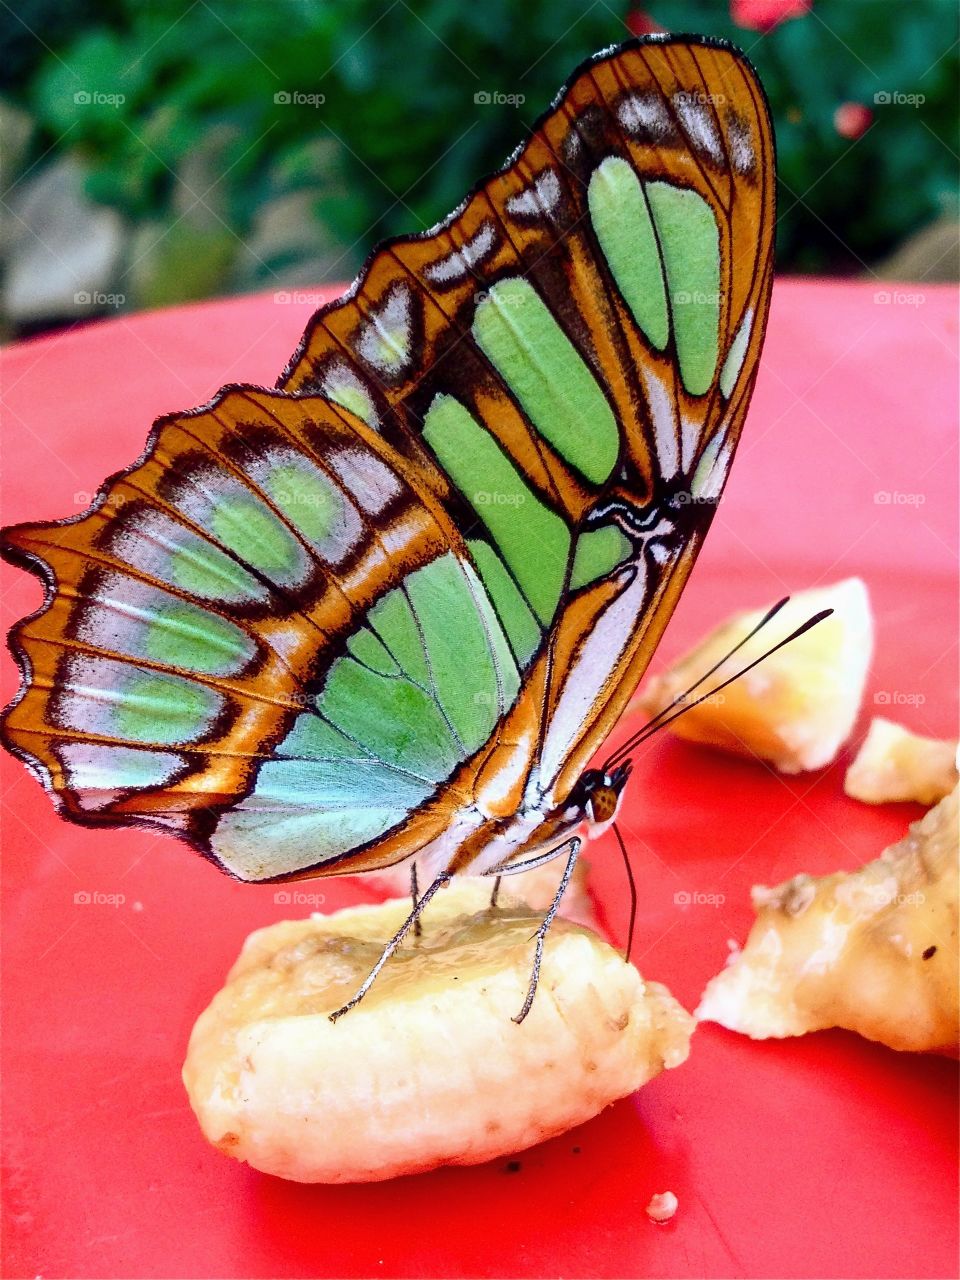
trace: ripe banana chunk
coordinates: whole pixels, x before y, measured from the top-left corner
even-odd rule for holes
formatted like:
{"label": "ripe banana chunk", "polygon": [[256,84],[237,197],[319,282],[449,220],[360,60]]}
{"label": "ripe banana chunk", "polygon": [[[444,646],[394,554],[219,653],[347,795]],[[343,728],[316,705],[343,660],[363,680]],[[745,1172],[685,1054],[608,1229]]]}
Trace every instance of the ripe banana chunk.
{"label": "ripe banana chunk", "polygon": [[910,828],[906,837],[855,873],[837,873],[818,879],[801,874],[773,889],[758,887],[752,892],[757,918],[743,950],[707,985],[696,1014],[699,1021],[712,1021],[755,1038],[783,1037],[831,1027],[844,1027],[898,1050],[937,1051],[955,1055],[960,1045],[960,1004],[958,1000],[958,843],[958,788]]}
{"label": "ripe banana chunk", "polygon": [[[792,774],[829,765],[851,733],[858,714],[873,647],[873,623],[867,590],[861,579],[851,578],[828,587],[797,593],[769,625],[732,658],[726,661],[689,701],[736,673],[766,649],[822,609],[833,608],[833,615],[768,658],[755,669],[678,718],[670,728],[679,737],[770,761],[781,772]],[[634,703],[651,717],[668,707],[761,621],[766,608],[730,617],[668,671],[650,679]]]}
{"label": "ripe banana chunk", "polygon": [[957,741],[934,739],[920,736],[900,725],[881,717],[875,717],[855,759],[847,770],[843,787],[848,796],[872,804],[905,801],[933,804],[945,797],[958,783]]}
{"label": "ripe banana chunk", "polygon": [[422,938],[406,943],[384,969],[364,1000],[335,1024],[327,1017],[353,994],[408,911],[408,899],[275,924],[249,936],[222,989],[194,1026],[182,1074],[204,1136],[222,1151],[265,1172],[298,1181],[336,1183],[379,1180],[449,1164],[473,1164],[514,1152],[573,1127],[687,1057],[694,1021],[663,986],[645,981],[609,945],[584,928],[558,918],[548,936],[538,993],[527,1019],[519,1026],[510,1020],[523,1004],[533,952],[531,937],[541,918],[520,902],[489,911],[489,886],[453,884],[439,893],[424,913]]}

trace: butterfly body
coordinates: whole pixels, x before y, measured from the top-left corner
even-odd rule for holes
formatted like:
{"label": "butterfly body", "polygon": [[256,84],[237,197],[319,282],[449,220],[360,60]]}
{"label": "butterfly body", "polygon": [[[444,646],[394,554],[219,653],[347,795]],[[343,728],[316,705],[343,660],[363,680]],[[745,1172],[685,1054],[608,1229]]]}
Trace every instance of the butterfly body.
{"label": "butterfly body", "polygon": [[589,770],[589,763],[629,701],[682,589],[722,492],[752,391],[769,303],[773,237],[773,142],[762,92],[744,60],[719,43],[679,38],[628,42],[585,63],[504,170],[483,182],[433,231],[382,245],[345,297],[316,314],[275,390],[229,386],[203,408],[160,420],[139,462],[107,481],[90,511],[76,519],[6,530],[3,553],[42,576],[46,601],[11,634],[24,685],[4,716],[3,739],[40,777],[66,816],[92,825],[139,823],[171,830],[239,879],[262,880],[357,872],[414,859],[427,875],[494,873],[560,852],[603,830],[615,815],[627,773]]}
{"label": "butterfly body", "polygon": [[478,794],[469,809],[460,812],[457,823],[415,854],[417,864],[425,878],[432,879],[441,873],[480,875],[506,874],[549,859],[575,839],[582,843],[602,835],[616,815],[626,776],[612,779],[595,770],[586,770],[565,799],[557,800],[539,788],[536,779],[532,779],[525,796],[510,814],[502,816],[491,815],[484,806],[482,793]]}

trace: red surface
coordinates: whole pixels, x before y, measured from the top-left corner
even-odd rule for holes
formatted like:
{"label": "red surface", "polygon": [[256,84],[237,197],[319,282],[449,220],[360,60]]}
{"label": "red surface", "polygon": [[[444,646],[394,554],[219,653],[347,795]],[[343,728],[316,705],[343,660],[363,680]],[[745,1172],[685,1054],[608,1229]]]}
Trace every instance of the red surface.
{"label": "red surface", "polygon": [[[902,1056],[839,1031],[761,1045],[708,1026],[697,1031],[690,1060],[577,1131],[528,1152],[513,1176],[500,1164],[365,1187],[298,1187],[260,1175],[204,1145],[178,1080],[187,1034],[250,930],[287,914],[271,888],[232,883],[171,838],[132,831],[93,833],[62,822],[22,766],[4,758],[6,1267],[7,1276],[172,1277],[365,1276],[943,1276],[957,1274],[957,1065],[944,1059]],[[866,578],[877,612],[878,644],[864,715],[885,710],[923,733],[956,734],[955,573],[956,308],[952,289],[903,289],[877,304],[874,286],[780,282],[753,410],[726,497],[658,661],[668,659],[732,609],[854,573]],[[898,836],[919,811],[904,805],[871,810],[842,796],[843,756],[830,770],[792,780],[664,738],[649,747],[630,785],[626,825],[641,885],[638,964],[691,1006],[726,955],[726,939],[746,934],[750,884],[859,864]],[[50,518],[73,512],[105,474],[136,457],[153,416],[204,401],[226,380],[274,381],[312,307],[256,298],[110,322],[10,349],[4,360],[5,519]],[[622,931],[623,887],[613,847],[593,846],[596,888]],[[4,602],[8,622],[36,606],[39,585],[10,569]],[[643,1213],[651,1193],[669,1188],[681,1201],[675,1221],[659,1229]],[[333,881],[311,885],[334,907],[363,896],[362,888]],[[80,891],[125,895],[121,906],[74,904]],[[720,906],[675,904],[682,892],[726,895]]]}

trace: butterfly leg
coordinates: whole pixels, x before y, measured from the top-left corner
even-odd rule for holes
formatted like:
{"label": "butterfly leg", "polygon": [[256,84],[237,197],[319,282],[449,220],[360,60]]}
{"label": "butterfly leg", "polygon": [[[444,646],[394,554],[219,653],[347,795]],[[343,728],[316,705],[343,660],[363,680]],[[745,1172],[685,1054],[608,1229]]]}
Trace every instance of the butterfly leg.
{"label": "butterfly leg", "polygon": [[443,873],[435,879],[418,899],[416,904],[399,929],[385,946],[377,962],[352,998],[343,1006],[329,1015],[330,1020],[334,1022],[357,1005],[367,992],[384,966],[400,945],[411,927],[415,925],[421,913],[437,891],[451,879],[450,874]]}
{"label": "butterfly leg", "polygon": [[503,875],[497,874],[495,878],[490,900],[490,910],[494,909],[497,905],[498,897]]}
{"label": "butterfly leg", "polygon": [[555,859],[566,847],[566,843],[524,861],[503,863],[493,867],[482,873],[486,876],[496,876],[490,900],[490,909],[494,909],[497,904],[502,880],[504,876],[524,873]]}
{"label": "butterfly leg", "polygon": [[545,939],[547,933],[556,915],[563,895],[568,885],[578,858],[583,840],[575,836],[568,842],[571,849],[565,868],[552,902],[535,935],[536,943],[533,967],[530,982],[524,1003],[518,1015],[514,1016],[512,1020],[519,1025],[526,1017],[532,1005],[537,989]]}
{"label": "butterfly leg", "polygon": [[[413,912],[416,912],[419,898],[417,865],[414,860],[411,864],[411,895]],[[414,937],[419,938],[422,934],[422,922],[418,913],[414,922]]]}

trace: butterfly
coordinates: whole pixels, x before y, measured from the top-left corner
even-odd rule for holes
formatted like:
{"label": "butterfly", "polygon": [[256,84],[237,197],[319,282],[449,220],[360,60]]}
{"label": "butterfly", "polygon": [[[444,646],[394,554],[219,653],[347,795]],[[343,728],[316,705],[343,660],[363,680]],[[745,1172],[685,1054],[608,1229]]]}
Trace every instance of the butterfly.
{"label": "butterfly", "polygon": [[382,243],[345,296],[317,312],[275,390],[229,385],[204,407],[158,420],[138,462],[110,478],[82,517],[7,529],[3,554],[39,574],[47,587],[43,607],[11,632],[23,686],[3,718],[3,741],[44,783],[64,816],[84,824],[146,824],[176,833],[231,875],[250,882],[357,872],[409,860],[430,882],[358,997],[436,891],[456,873],[503,875],[567,854],[564,880],[538,934],[530,1007],[545,934],[585,837],[602,831],[616,815],[630,763],[588,768],[637,686],[699,551],[729,470],[754,384],[770,300],[774,228],[774,144],[764,94],[745,58],[719,40],[651,36],[599,53],[581,66],[503,170],[478,184],[454,213],[428,232]]}

